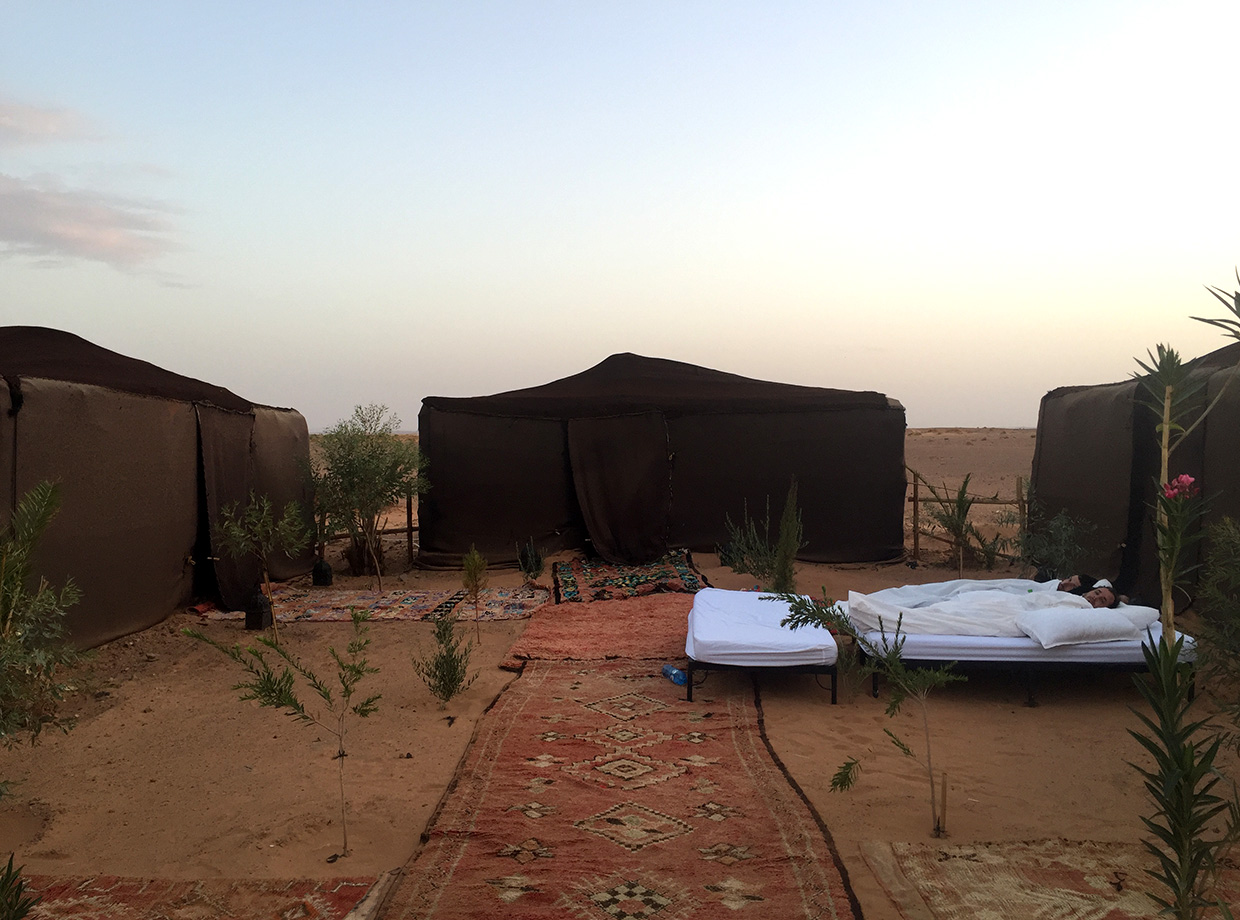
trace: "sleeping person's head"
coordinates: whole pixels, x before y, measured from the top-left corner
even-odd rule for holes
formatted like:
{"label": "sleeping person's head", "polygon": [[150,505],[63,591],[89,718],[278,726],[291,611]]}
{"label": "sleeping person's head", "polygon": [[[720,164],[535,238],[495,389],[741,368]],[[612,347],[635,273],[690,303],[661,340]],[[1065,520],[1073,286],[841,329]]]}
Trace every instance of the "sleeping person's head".
{"label": "sleeping person's head", "polygon": [[1099,584],[1086,592],[1081,596],[1095,608],[1113,608],[1119,603],[1119,598],[1114,588],[1109,584]]}
{"label": "sleeping person's head", "polygon": [[1083,595],[1086,592],[1094,587],[1097,581],[1093,576],[1075,574],[1059,581],[1057,590]]}

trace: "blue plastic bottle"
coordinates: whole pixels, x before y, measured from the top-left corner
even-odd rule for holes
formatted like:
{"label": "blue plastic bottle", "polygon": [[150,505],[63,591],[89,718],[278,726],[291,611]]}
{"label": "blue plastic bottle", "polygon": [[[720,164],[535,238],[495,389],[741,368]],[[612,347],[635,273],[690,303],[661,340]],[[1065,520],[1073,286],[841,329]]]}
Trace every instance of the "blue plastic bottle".
{"label": "blue plastic bottle", "polygon": [[662,675],[677,685],[684,686],[687,682],[687,676],[686,672],[669,663],[664,665],[662,669]]}

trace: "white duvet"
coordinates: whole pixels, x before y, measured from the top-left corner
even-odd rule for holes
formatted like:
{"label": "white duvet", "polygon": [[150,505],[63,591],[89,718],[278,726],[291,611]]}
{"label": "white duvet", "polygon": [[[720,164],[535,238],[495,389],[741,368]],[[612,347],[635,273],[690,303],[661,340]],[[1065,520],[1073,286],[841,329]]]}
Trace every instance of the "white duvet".
{"label": "white duvet", "polygon": [[[1016,625],[1017,618],[1032,611],[1061,609],[1094,610],[1082,596],[1055,590],[1057,582],[1038,583],[1021,579],[999,579],[994,581],[960,580],[887,589],[869,594],[849,592],[848,613],[857,628],[864,632],[882,629],[891,635],[899,620],[901,632],[911,635],[931,635],[1023,637],[1027,634]],[[1146,607],[1122,606],[1117,609],[1130,619],[1139,630],[1157,618],[1157,611]]]}

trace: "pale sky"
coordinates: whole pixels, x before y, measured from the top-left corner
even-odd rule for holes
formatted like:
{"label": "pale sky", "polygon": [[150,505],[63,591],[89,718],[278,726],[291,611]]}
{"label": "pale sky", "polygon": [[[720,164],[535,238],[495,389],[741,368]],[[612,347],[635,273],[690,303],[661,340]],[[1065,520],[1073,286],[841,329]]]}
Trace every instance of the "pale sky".
{"label": "pale sky", "polygon": [[423,396],[476,396],[548,382],[626,350],[769,380],[886,393],[905,404],[909,426],[1034,426],[1041,396],[1057,386],[1124,380],[1159,341],[1193,357],[1228,343],[1190,315],[1224,315],[1204,284],[1235,290],[1240,251],[1236,53],[1240,2],[1041,0],[1030,2],[583,2],[74,2],[0,2],[0,324],[49,325],[270,405],[297,407],[318,431],[365,403],[385,403],[413,430]]}

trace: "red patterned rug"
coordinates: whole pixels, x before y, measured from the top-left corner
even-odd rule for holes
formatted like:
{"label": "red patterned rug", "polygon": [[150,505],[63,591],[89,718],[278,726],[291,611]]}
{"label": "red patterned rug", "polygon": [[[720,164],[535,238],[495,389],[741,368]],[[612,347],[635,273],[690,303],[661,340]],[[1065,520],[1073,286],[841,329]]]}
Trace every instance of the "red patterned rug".
{"label": "red patterned rug", "polygon": [[84,877],[56,877],[36,875],[27,877],[29,892],[42,896],[30,916],[36,920],[193,920],[204,918],[236,918],[240,920],[282,920],[289,917],[310,920],[341,920],[363,898],[377,879],[356,877],[327,880],[236,880],[171,881],[107,876]]}
{"label": "red patterned rug", "polygon": [[693,594],[674,593],[649,595],[623,600],[599,601],[587,604],[549,604],[536,611],[500,666],[512,670],[520,670],[526,660],[655,659],[683,664],[688,614],[693,604]]}
{"label": "red patterned rug", "polygon": [[[1159,890],[1156,882],[1143,871],[1156,865],[1141,844],[1046,840],[1042,841],[948,846],[910,843],[863,843],[863,856],[907,920],[972,920],[985,916],[1020,918],[1024,920],[1154,920],[1161,915],[1148,893]],[[1240,866],[1232,862],[1224,873],[1216,896],[1233,905],[1240,903]]]}
{"label": "red patterned rug", "polygon": [[[273,585],[273,595],[276,619],[281,623],[299,621],[350,621],[352,608],[368,612],[372,621],[431,619],[450,611],[459,621],[475,620],[475,606],[467,600],[465,591],[376,591],[297,587],[288,585]],[[524,618],[551,600],[551,591],[540,587],[522,587],[515,589],[487,589],[481,593],[477,618],[484,621]],[[244,619],[243,611],[222,611],[212,607],[199,612],[203,618],[225,620]]]}
{"label": "red patterned rug", "polygon": [[536,918],[712,920],[744,909],[749,916],[777,918],[860,918],[860,912],[827,832],[772,755],[763,735],[760,709],[752,690],[738,688],[714,700],[683,701],[683,690],[662,678],[652,664],[637,662],[590,663],[530,662],[484,717],[462,767],[430,828],[426,845],[407,869],[383,916],[391,918]]}
{"label": "red patterned rug", "polygon": [[553,573],[557,603],[614,600],[667,592],[695,593],[708,585],[704,577],[694,568],[690,554],[685,550],[674,550],[658,562],[641,566],[618,565],[598,560],[574,559],[553,564]]}

